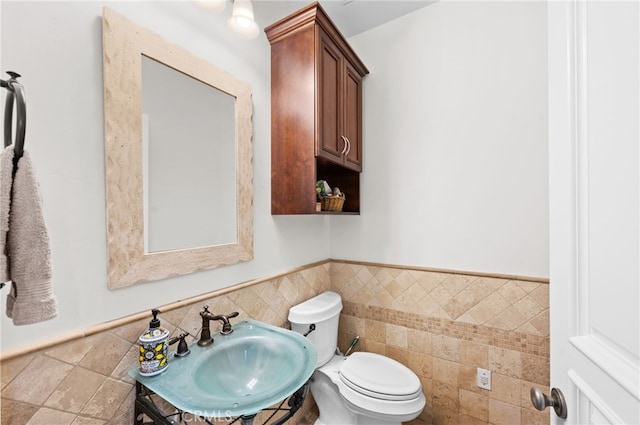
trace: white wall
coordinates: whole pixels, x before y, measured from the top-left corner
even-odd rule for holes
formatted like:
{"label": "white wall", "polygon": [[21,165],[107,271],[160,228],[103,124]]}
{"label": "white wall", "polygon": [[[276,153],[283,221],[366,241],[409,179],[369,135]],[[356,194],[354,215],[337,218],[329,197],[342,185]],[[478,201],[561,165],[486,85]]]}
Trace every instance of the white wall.
{"label": "white wall", "polygon": [[330,257],[401,264],[547,277],[546,52],[546,23],[543,3],[439,3],[349,40],[372,72],[365,81],[364,172],[362,176],[362,215],[346,217],[270,216],[270,114],[269,45],[263,33],[253,41],[237,40],[223,27],[226,16],[194,12],[192,2],[115,2],[111,8],[212,62],[253,86],[255,260],[247,263],[112,291],[107,289],[106,260],[101,32],[101,2],[15,2],[1,1],[1,71],[15,70],[24,76],[28,112],[26,148],[32,153],[44,198],[44,211],[52,242],[54,286],[60,304],[59,318],[30,327],[16,327],[4,316],[5,288],[2,292],[1,350],[14,348],[189,297]]}
{"label": "white wall", "polygon": [[25,147],[32,155],[44,200],[44,212],[51,238],[54,290],[59,300],[59,316],[54,320],[26,327],[16,327],[5,316],[6,287],[1,293],[1,349],[5,350],[49,338],[220,288],[283,271],[329,257],[327,221],[324,217],[271,217],[270,212],[270,49],[264,33],[252,41],[238,40],[228,33],[224,21],[230,13],[215,15],[198,10],[192,2],[117,2],[110,5],[113,9],[171,41],[183,46],[252,85],[254,108],[254,189],[255,261],[117,290],[107,290],[106,236],[102,75],[101,2],[2,2],[1,40],[2,72],[14,70],[22,74],[26,94],[28,115]]}
{"label": "white wall", "polygon": [[371,72],[364,82],[364,160],[361,181],[361,217],[334,218],[331,224],[331,256],[337,258],[472,271],[548,277],[548,249],[546,7],[545,2],[476,2],[441,1],[397,20],[351,38],[350,42]]}

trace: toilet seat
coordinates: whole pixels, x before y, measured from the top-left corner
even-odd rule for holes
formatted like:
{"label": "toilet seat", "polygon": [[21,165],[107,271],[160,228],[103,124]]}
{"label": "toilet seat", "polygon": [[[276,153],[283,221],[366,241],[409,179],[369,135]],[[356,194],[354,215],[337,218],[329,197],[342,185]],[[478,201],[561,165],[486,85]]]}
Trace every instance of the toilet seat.
{"label": "toilet seat", "polygon": [[413,400],[417,398],[421,392],[421,384],[418,378],[410,369],[398,362],[387,357],[373,353],[361,352],[355,352],[344,361],[339,370],[340,380],[352,390],[363,395],[382,400],[395,401]]}
{"label": "toilet seat", "polygon": [[[426,399],[417,376],[403,365],[389,358],[371,353],[356,352],[347,357],[337,354],[326,364],[316,370],[315,374],[325,375],[336,387],[339,396],[348,409],[358,415],[368,418],[374,418],[379,421],[386,421],[391,424],[397,424],[412,420],[418,416],[426,404]],[[393,395],[384,393],[406,393],[410,391],[402,390],[389,391],[390,386],[381,387],[381,376],[387,376],[389,369],[396,371],[403,368],[402,373],[407,369],[412,377],[406,380],[417,386],[418,390],[405,400],[394,400],[386,399],[382,397]],[[371,385],[379,390],[374,392],[369,388],[363,388],[363,382],[370,381],[379,383]],[[343,375],[345,371],[347,375],[362,385],[356,385],[352,381],[349,385]],[[388,372],[383,375],[374,370],[371,361],[379,368]],[[314,390],[314,380],[312,375],[312,394]],[[347,362],[352,363],[343,369]],[[406,383],[398,385],[401,389]],[[375,396],[370,396],[367,392],[375,394]],[[361,372],[356,374],[353,369]],[[316,379],[316,384],[322,380]],[[381,361],[377,356],[383,357]],[[369,374],[363,376],[364,372]],[[379,376],[376,379],[373,375]]]}

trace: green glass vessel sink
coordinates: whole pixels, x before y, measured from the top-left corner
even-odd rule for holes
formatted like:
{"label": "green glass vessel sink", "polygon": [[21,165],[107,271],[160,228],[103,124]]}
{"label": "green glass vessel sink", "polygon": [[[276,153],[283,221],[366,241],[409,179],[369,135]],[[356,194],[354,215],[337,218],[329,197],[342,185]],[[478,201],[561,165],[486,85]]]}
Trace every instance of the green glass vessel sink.
{"label": "green glass vessel sink", "polygon": [[174,357],[171,353],[167,370],[156,376],[141,376],[135,366],[128,374],[180,410],[201,416],[214,417],[231,417],[252,415],[290,396],[307,382],[316,367],[317,355],[314,347],[307,338],[298,333],[251,319],[246,319],[232,325],[234,332],[228,335],[214,334],[214,344],[203,348],[194,343],[189,346],[191,353],[183,358]]}

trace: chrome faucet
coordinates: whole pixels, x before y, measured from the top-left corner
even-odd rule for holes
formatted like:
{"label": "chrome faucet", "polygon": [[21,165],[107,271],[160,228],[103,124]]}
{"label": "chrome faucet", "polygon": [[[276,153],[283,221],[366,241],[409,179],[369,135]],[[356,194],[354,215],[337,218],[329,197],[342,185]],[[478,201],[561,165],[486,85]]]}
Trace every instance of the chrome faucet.
{"label": "chrome faucet", "polygon": [[215,342],[211,336],[210,325],[210,320],[218,320],[222,322],[222,328],[220,332],[221,335],[227,335],[233,332],[229,319],[236,317],[240,314],[237,312],[233,312],[227,315],[214,315],[209,312],[208,306],[204,306],[204,310],[199,313],[202,318],[202,328],[199,341],[196,343],[200,346],[207,346]]}

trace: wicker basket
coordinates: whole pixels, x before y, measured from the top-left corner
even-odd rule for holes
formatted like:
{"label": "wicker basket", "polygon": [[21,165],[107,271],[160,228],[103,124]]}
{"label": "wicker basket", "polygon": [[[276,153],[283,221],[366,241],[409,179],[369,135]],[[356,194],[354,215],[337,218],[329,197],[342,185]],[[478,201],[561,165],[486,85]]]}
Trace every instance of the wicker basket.
{"label": "wicker basket", "polygon": [[342,211],[343,206],[344,204],[345,198],[344,194],[337,196],[321,197],[321,211]]}

